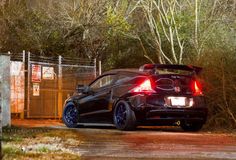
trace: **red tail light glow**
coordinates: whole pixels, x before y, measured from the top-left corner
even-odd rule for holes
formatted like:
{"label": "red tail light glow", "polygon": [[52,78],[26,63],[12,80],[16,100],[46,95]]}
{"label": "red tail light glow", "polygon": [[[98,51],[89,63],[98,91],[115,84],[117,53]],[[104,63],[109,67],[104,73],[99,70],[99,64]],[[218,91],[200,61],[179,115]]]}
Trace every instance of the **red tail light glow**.
{"label": "red tail light glow", "polygon": [[194,92],[194,95],[202,95],[203,93],[202,94],[202,89],[201,85],[198,81],[194,80],[196,81],[193,81],[193,85],[192,88]]}
{"label": "red tail light glow", "polygon": [[147,79],[142,82],[142,83],[131,90],[129,91],[132,93],[140,93],[138,92],[147,93],[155,93],[155,90],[152,89],[152,87],[150,79]]}

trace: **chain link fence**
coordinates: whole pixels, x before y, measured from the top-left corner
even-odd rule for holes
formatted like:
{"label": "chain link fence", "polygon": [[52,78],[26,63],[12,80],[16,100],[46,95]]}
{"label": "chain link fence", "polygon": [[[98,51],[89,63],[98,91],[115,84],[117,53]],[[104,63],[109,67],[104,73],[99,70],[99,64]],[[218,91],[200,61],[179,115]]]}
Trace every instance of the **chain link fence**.
{"label": "chain link fence", "polygon": [[27,102],[27,118],[61,118],[63,110],[63,106],[64,102],[68,97],[74,93],[77,85],[80,84],[87,84],[96,77],[96,65],[94,59],[93,61],[82,59],[67,57],[60,57],[62,56],[54,57],[47,57],[37,56],[29,53],[27,54],[28,60],[28,78],[29,80],[27,84],[28,95]]}
{"label": "chain link fence", "polygon": [[57,56],[53,57],[41,56],[28,52],[28,53],[23,52],[18,54],[12,54],[8,53],[11,57],[11,111],[12,115],[17,115],[17,117],[26,118],[61,118],[62,116],[63,106],[64,102],[68,97],[74,93],[76,88],[78,84],[87,84],[91,82],[96,76],[96,61],[94,60],[76,58]]}

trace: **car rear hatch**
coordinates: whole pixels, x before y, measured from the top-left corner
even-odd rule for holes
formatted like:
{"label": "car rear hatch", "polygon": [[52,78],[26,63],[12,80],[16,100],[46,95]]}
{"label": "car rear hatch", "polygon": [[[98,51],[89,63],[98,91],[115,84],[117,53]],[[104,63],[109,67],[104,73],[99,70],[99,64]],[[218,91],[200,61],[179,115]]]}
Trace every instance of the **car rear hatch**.
{"label": "car rear hatch", "polygon": [[156,92],[156,93],[164,95],[166,94],[169,95],[183,95],[187,94],[188,95],[193,93],[192,87],[191,87],[194,80],[192,76],[183,75],[169,74],[159,74],[161,75],[156,75],[152,76],[153,88]]}
{"label": "car rear hatch", "polygon": [[173,108],[184,108],[193,106],[194,100],[193,101],[195,95],[199,95],[202,94],[200,85],[199,84],[196,79],[196,75],[200,72],[201,68],[197,67],[188,66],[182,65],[151,65],[153,66],[143,67],[143,71],[146,71],[150,73],[151,77],[152,87],[155,92],[154,94],[148,96],[147,101],[147,103],[157,106],[165,106]]}
{"label": "car rear hatch", "polygon": [[189,95],[194,94],[195,89],[194,86],[196,82],[196,75],[201,72],[201,67],[182,65],[163,65],[151,64],[147,64],[139,68],[142,70],[151,73],[152,85],[153,89],[159,94],[164,95]]}

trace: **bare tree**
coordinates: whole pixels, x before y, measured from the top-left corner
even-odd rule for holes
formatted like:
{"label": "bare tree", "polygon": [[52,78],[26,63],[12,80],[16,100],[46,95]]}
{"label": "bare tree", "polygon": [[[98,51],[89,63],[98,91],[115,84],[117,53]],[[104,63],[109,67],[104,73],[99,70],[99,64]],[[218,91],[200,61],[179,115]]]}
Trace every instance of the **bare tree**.
{"label": "bare tree", "polygon": [[197,54],[197,59],[200,59],[204,50],[207,45],[208,40],[209,40],[214,33],[213,33],[220,25],[221,24],[231,23],[232,19],[235,18],[236,12],[235,7],[236,9],[236,1],[234,0],[192,0],[188,2],[190,8],[194,8],[194,17],[195,15],[194,23],[195,27],[194,28],[194,36],[192,42]]}
{"label": "bare tree", "polygon": [[88,58],[93,59],[98,57],[102,52],[106,46],[106,40],[103,33],[104,29],[104,17],[106,12],[106,8],[107,0],[72,0],[68,1],[60,1],[58,6],[59,8],[58,12],[54,12],[58,18],[57,20],[59,21],[65,30],[64,39],[71,39],[80,47],[82,43],[82,51],[80,50],[78,51],[84,53]]}
{"label": "bare tree", "polygon": [[[177,24],[176,20],[176,16],[182,11],[180,5],[177,0],[165,0],[167,1],[161,0],[157,1],[153,0],[140,0],[135,7],[136,8],[140,8],[142,9],[145,16],[146,22],[149,28],[150,34],[151,32],[151,36],[149,39],[149,46],[151,46],[156,50],[156,54],[160,63],[176,63],[181,64],[183,59],[184,45],[184,41],[181,37],[179,33],[179,25],[181,24]],[[169,55],[163,51],[163,45],[164,41],[167,41],[171,49],[171,55]],[[147,54],[145,54],[146,58],[150,59],[150,57],[148,58]]]}

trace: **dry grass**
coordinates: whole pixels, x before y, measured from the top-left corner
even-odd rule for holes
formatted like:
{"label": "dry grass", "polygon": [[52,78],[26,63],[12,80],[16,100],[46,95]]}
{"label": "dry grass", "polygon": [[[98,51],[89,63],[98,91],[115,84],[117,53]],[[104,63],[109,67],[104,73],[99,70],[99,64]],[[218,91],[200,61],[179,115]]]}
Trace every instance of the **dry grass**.
{"label": "dry grass", "polygon": [[45,159],[61,159],[65,160],[74,159],[80,159],[80,153],[74,151],[74,148],[78,147],[81,143],[84,137],[72,130],[44,129],[46,128],[22,128],[12,127],[10,128],[3,128],[3,159],[18,159],[16,160],[34,159],[38,160]]}
{"label": "dry grass", "polygon": [[216,52],[212,53],[211,52],[205,54],[200,61],[200,63],[195,64],[201,66],[204,68],[202,76],[204,83],[203,85],[209,111],[208,121],[206,127],[209,130],[224,130],[233,131],[236,126],[236,107],[235,109],[236,101],[236,87],[235,83],[236,77],[236,69],[235,71],[236,65],[235,60],[236,60],[235,56],[227,53],[221,53]]}

